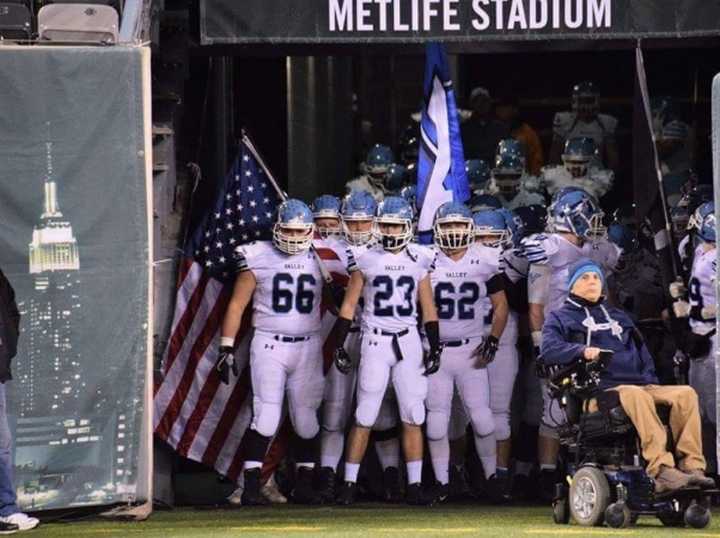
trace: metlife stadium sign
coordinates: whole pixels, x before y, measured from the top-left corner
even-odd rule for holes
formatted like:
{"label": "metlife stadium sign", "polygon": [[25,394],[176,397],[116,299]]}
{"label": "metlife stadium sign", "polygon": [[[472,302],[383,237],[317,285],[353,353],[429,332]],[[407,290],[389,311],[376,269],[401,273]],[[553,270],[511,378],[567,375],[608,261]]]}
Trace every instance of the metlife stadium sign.
{"label": "metlife stadium sign", "polygon": [[391,43],[436,41],[465,42],[516,40],[593,39],[623,39],[720,35],[720,3],[709,0],[242,0],[201,0],[201,41],[202,45],[223,44],[301,43]]}

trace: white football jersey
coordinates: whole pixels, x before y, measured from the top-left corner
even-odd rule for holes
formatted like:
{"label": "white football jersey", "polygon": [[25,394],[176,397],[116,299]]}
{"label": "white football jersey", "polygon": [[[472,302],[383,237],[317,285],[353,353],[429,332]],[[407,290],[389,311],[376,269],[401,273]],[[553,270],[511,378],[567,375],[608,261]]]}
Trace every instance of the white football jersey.
{"label": "white football jersey", "polygon": [[317,262],[313,254],[309,251],[293,255],[288,255],[280,251],[269,240],[240,246],[235,250],[236,266],[239,271],[251,270],[256,280],[256,287],[253,297],[253,327],[258,330],[291,336],[302,336],[317,333],[321,327],[321,300],[324,281]]}
{"label": "white football jersey", "polygon": [[514,284],[528,276],[529,264],[527,259],[524,254],[522,248],[513,248],[504,249],[500,257],[500,271],[506,274],[510,281]]}
{"label": "white football jersey", "polygon": [[717,270],[717,250],[713,248],[704,252],[701,244],[695,251],[691,276],[688,288],[691,308],[690,319],[690,326],[695,334],[705,334],[715,328],[715,319],[703,319],[701,312],[704,307],[712,306],[717,304],[717,299],[715,291],[715,285]]}
{"label": "white football jersey", "polygon": [[417,296],[419,283],[433,270],[434,260],[434,252],[430,249],[411,244],[397,254],[391,253],[377,245],[356,256],[352,255],[348,265],[350,272],[357,270],[361,272],[365,280],[362,295],[363,306],[361,325],[364,331],[375,328],[392,332],[397,332],[417,326]]}
{"label": "white football jersey", "polygon": [[[483,245],[478,245],[482,259],[489,263],[492,271],[496,274],[501,275],[503,270],[505,251],[500,247],[491,247]],[[516,344],[518,334],[517,319],[514,313],[510,312],[505,328],[499,342]],[[493,312],[492,303],[488,294],[482,298],[483,334],[489,334],[492,324]]]}
{"label": "white football jersey", "polygon": [[605,273],[606,279],[613,271],[618,262],[621,252],[618,247],[606,239],[602,239],[592,242],[584,242],[581,246],[577,246],[558,234],[538,234],[527,238],[522,242],[529,265],[549,265],[551,269],[550,280],[550,289],[544,311],[546,317],[551,312],[560,308],[568,295],[568,280],[570,267],[582,258],[588,258],[599,264]]}
{"label": "white football jersey", "polygon": [[[604,114],[598,114],[594,119],[589,122],[585,122],[578,119],[576,113],[567,111],[556,113],[553,124],[553,134],[564,141],[578,137],[585,137],[592,138],[595,142],[600,151],[600,156],[604,155],[604,148],[606,140],[614,138],[616,132],[618,121],[615,117]],[[602,163],[600,159],[594,159],[593,166],[602,167]]]}
{"label": "white football jersey", "polygon": [[438,247],[434,270],[431,274],[431,281],[439,320],[441,340],[450,341],[484,336],[484,325],[482,321],[490,309],[486,283],[500,272],[497,256],[493,250],[477,244],[472,244],[462,258],[455,262]]}
{"label": "white football jersey", "polygon": [[548,193],[552,196],[558,191],[565,187],[580,187],[593,196],[598,199],[605,195],[612,187],[614,179],[614,174],[611,170],[592,167],[588,168],[588,174],[581,178],[575,178],[566,170],[564,166],[549,166],[542,169],[542,181]]}
{"label": "white football jersey", "polygon": [[518,192],[512,199],[506,199],[492,179],[489,183],[485,193],[498,197],[504,208],[511,210],[532,205],[545,205],[546,201],[544,196],[541,192],[541,184],[539,180],[533,176],[523,176]]}

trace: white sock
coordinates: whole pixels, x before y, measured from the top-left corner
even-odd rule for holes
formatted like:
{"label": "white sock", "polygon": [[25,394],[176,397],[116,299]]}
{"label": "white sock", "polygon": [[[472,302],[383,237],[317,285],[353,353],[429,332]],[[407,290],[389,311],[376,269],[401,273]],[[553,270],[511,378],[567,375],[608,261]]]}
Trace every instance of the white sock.
{"label": "white sock", "polygon": [[406,463],[408,477],[407,478],[409,485],[421,482],[422,476],[422,460],[418,460],[416,461],[410,461]]}
{"label": "white sock", "polygon": [[399,454],[400,446],[398,438],[394,438],[389,440],[377,441],[375,443],[375,449],[380,463],[383,469],[384,470],[390,467],[399,467]]}
{"label": "white sock", "polygon": [[246,470],[250,469],[261,468],[262,466],[262,462],[258,461],[245,461],[244,463],[244,467],[242,467]]}
{"label": "white sock", "polygon": [[533,462],[516,461],[514,470],[516,475],[529,476],[533,466]]}
{"label": "white sock", "polygon": [[357,481],[357,477],[359,472],[360,464],[345,462],[344,481],[356,483]]}
{"label": "white sock", "polygon": [[494,435],[492,434],[483,437],[475,435],[474,438],[478,456],[482,463],[486,478],[490,477],[496,473],[497,458],[496,451],[496,443]]}
{"label": "white sock", "polygon": [[296,470],[298,470],[302,467],[308,468],[310,469],[314,469],[316,463],[312,462],[297,462],[296,465]]}
{"label": "white sock", "polygon": [[556,470],[557,466],[556,464],[540,464],[540,469],[541,471],[545,470],[554,471]]}
{"label": "white sock", "polygon": [[437,481],[444,485],[449,483],[449,464],[450,452],[449,443],[447,437],[445,437],[439,440],[428,440],[429,451],[435,476]]}
{"label": "white sock", "polygon": [[321,434],[321,454],[320,461],[321,467],[329,467],[336,471],[337,471],[337,467],[341,459],[344,447],[344,437],[341,432],[329,431],[325,431],[323,430]]}

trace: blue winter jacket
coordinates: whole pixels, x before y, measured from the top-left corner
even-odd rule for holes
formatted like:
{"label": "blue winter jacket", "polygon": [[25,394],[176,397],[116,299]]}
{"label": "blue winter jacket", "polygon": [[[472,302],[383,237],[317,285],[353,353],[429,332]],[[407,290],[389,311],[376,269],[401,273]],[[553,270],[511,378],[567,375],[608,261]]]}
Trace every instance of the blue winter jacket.
{"label": "blue winter jacket", "polygon": [[607,369],[601,374],[600,389],[607,389],[619,385],[637,385],[658,384],[653,360],[636,328],[628,315],[620,309],[607,305],[602,301],[593,304],[571,295],[561,308],[550,313],[544,323],[541,353],[546,364],[566,364],[581,357],[586,347],[595,347],[613,351],[614,355]]}

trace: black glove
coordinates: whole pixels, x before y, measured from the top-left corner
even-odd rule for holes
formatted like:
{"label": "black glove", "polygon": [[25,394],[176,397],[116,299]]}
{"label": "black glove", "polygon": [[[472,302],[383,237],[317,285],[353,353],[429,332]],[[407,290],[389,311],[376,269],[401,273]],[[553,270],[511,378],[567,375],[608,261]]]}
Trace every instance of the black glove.
{"label": "black glove", "polygon": [[218,372],[220,379],[223,384],[229,384],[229,372],[231,369],[233,374],[236,378],[239,374],[239,369],[234,357],[234,349],[230,346],[220,346],[218,358],[215,367]]}
{"label": "black glove", "polygon": [[431,347],[428,353],[424,355],[423,361],[425,368],[424,375],[429,376],[436,373],[440,367],[440,361],[443,348],[442,343],[436,347]]}
{"label": "black glove", "polygon": [[439,338],[439,321],[430,321],[425,323],[424,327],[430,350],[427,354],[424,355],[423,361],[425,368],[424,375],[428,376],[437,372],[440,367],[440,359],[443,348]]}
{"label": "black glove", "polygon": [[476,362],[476,367],[483,368],[493,361],[498,348],[498,339],[492,335],[488,335],[479,347],[474,351],[478,358]]}
{"label": "black glove", "polygon": [[343,374],[348,374],[351,370],[353,366],[352,360],[346,350],[342,346],[335,349],[333,354],[334,362],[339,372]]}
{"label": "black glove", "polygon": [[685,341],[684,350],[689,358],[693,360],[707,356],[710,352],[711,348],[711,338],[705,335],[699,335],[690,331],[686,336]]}

